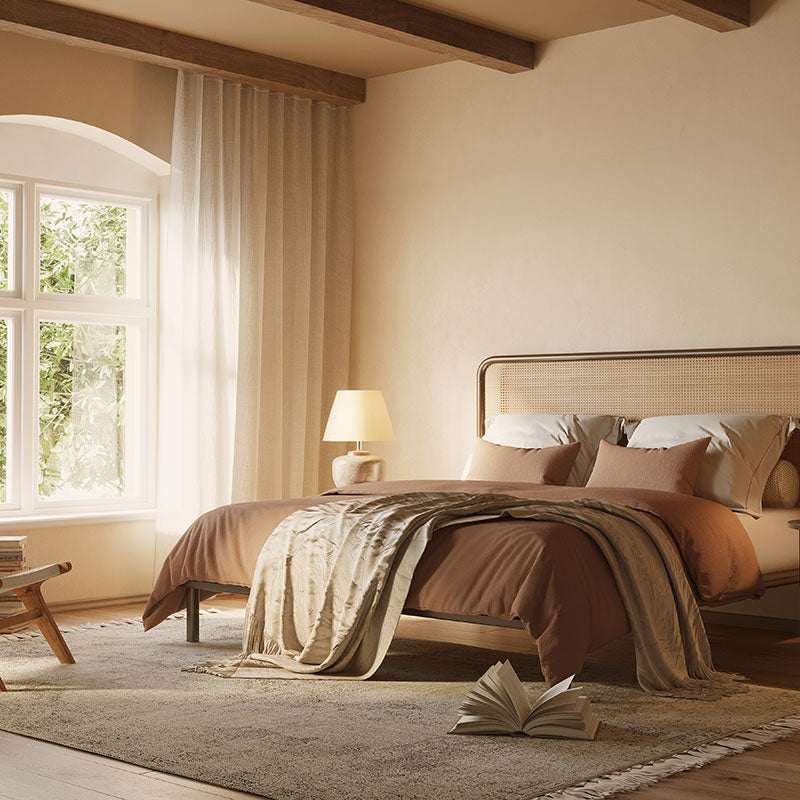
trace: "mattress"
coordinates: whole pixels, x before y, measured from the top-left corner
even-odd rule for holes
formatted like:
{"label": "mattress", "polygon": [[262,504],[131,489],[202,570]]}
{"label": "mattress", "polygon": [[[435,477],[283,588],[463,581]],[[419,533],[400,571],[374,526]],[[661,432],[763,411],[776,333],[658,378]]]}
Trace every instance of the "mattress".
{"label": "mattress", "polygon": [[800,519],[800,508],[780,509],[766,508],[760,518],[756,519],[745,514],[738,515],[753,544],[758,562],[767,586],[778,586],[797,582],[800,568],[800,533],[788,527],[789,520]]}

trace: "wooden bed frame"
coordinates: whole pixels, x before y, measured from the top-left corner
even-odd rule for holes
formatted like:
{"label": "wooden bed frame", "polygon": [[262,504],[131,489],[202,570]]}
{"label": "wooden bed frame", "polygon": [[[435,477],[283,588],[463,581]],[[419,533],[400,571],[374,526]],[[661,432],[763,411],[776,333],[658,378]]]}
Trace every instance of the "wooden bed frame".
{"label": "wooden bed frame", "polygon": [[[484,435],[486,420],[499,413],[568,413],[611,414],[632,419],[672,414],[706,413],[783,414],[800,419],[800,346],[742,348],[605,352],[490,356],[478,366],[476,382],[476,435]],[[199,614],[200,592],[249,595],[249,588],[201,581],[185,582],[187,607],[186,638],[188,642],[199,642]],[[483,616],[472,616],[416,611],[403,612],[408,615],[522,629],[522,622]],[[785,579],[780,585],[798,582]]]}
{"label": "wooden bed frame", "polygon": [[[249,595],[250,590],[246,587],[199,581],[189,581],[183,584],[187,589],[186,598],[186,642],[199,642],[200,614],[199,608],[201,591],[207,591],[216,594],[230,594]],[[482,624],[486,625],[524,629],[523,624],[518,619],[508,620],[486,616],[473,616],[434,612],[410,610],[404,610],[403,615]]]}

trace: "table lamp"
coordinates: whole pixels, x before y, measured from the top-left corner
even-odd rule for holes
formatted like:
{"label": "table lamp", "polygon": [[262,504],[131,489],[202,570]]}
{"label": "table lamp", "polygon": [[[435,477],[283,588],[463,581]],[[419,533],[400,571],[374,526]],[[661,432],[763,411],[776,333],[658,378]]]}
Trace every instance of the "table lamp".
{"label": "table lamp", "polygon": [[364,441],[386,441],[395,439],[387,408],[381,390],[339,390],[336,394],[323,437],[323,441],[356,442],[356,449],[334,459],[332,465],[333,480],[337,487],[358,483],[383,480],[385,471],[385,460],[361,448]]}

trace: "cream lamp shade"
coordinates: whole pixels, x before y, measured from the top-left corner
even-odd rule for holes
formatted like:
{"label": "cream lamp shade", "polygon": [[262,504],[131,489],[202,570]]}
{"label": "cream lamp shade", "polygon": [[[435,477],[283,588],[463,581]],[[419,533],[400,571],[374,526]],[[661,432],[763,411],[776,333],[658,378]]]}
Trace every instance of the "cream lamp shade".
{"label": "cream lamp shade", "polygon": [[364,441],[386,441],[395,439],[392,426],[381,390],[339,390],[336,394],[323,437],[323,441],[356,442],[357,449],[335,459],[332,466],[333,477],[336,487],[358,483],[382,480],[385,470],[385,461],[361,448]]}
{"label": "cream lamp shade", "polygon": [[386,441],[394,439],[392,426],[382,392],[378,390],[341,390],[336,393],[323,438],[324,441],[362,442],[367,441]]}

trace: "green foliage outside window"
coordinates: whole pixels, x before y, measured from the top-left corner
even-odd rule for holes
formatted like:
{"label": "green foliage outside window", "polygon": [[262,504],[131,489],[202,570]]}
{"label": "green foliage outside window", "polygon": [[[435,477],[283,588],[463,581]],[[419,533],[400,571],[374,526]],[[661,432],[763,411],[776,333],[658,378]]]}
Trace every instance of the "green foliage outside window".
{"label": "green foliage outside window", "polygon": [[[39,328],[39,496],[43,499],[115,497],[125,494],[125,408],[126,326],[56,321],[41,321]],[[40,290],[44,292],[112,297],[126,295],[129,215],[127,207],[44,196],[40,200]],[[0,502],[7,500],[7,393],[9,322],[0,318]],[[9,241],[9,194],[0,190],[0,287],[7,286]]]}
{"label": "green foliage outside window", "polygon": [[40,203],[40,290],[44,292],[79,294],[97,296],[124,296],[126,292],[126,275],[128,212],[126,207],[95,203],[89,203],[42,196]]}
{"label": "green foliage outside window", "polygon": [[40,326],[39,411],[39,494],[41,498],[100,496],[121,496],[125,490],[125,473],[124,466],[126,329],[121,326],[43,322]]}
{"label": "green foliage outside window", "polygon": [[[54,322],[42,322],[39,333],[39,494],[41,498],[118,496],[124,493],[125,343],[125,327]],[[40,201],[40,291],[98,296],[118,296],[126,294],[128,211],[126,207],[43,196]]]}

